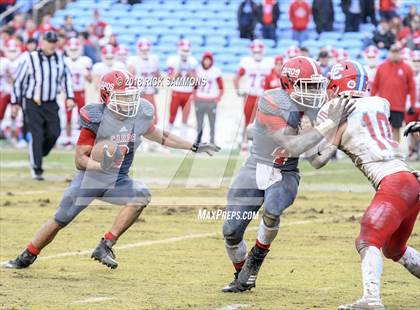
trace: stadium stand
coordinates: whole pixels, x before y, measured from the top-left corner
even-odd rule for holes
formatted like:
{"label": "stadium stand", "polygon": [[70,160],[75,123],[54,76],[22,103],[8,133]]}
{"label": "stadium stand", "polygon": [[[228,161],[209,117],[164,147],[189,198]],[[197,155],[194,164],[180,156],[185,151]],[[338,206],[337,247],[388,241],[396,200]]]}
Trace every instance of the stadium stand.
{"label": "stadium stand", "polygon": [[[52,22],[55,27],[61,25],[65,15],[73,15],[75,25],[80,31],[90,24],[94,9],[99,9],[103,18],[111,25],[113,31],[118,37],[118,41],[129,46],[132,53],[135,51],[135,43],[139,36],[145,36],[154,41],[155,51],[163,59],[174,52],[176,43],[179,38],[187,38],[191,40],[193,45],[193,54],[199,58],[204,50],[211,50],[215,55],[216,59],[225,73],[233,73],[236,69],[240,56],[248,54],[249,39],[239,39],[236,16],[240,0],[145,0],[140,4],[131,5],[119,3],[115,0],[106,0],[80,1],[69,3],[66,8],[55,13]],[[361,49],[365,46],[366,39],[371,37],[374,26],[370,24],[362,24],[359,33],[343,33],[345,17],[341,9],[339,0],[334,0],[335,12],[335,18],[334,31],[317,35],[313,21],[309,25],[308,40],[303,42],[302,46],[309,48],[312,57],[316,57],[319,48],[330,45],[339,48],[346,48],[352,58],[360,58]],[[283,53],[289,45],[296,45],[295,41],[291,40],[291,26],[287,12],[291,0],[285,0],[280,3],[281,14],[277,29],[278,43],[268,40],[264,40],[266,47],[266,54],[272,56]],[[399,14],[406,15],[410,5],[418,3],[418,0],[405,0],[399,9]],[[385,56],[386,52],[381,52],[381,57]]]}

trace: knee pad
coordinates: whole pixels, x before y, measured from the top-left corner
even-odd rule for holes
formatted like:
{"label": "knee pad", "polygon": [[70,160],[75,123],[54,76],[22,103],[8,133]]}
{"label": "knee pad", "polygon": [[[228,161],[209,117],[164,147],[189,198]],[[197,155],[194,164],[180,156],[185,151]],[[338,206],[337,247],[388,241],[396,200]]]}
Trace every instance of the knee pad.
{"label": "knee pad", "polygon": [[262,217],[263,221],[265,225],[266,226],[270,228],[278,227],[280,221],[280,217],[278,216],[273,215],[266,211],[266,209],[264,209]]}
{"label": "knee pad", "polygon": [[232,246],[237,244],[241,242],[243,238],[243,232],[240,231],[238,225],[232,225],[234,224],[228,222],[226,220],[223,226],[223,235],[225,239],[226,244]]}

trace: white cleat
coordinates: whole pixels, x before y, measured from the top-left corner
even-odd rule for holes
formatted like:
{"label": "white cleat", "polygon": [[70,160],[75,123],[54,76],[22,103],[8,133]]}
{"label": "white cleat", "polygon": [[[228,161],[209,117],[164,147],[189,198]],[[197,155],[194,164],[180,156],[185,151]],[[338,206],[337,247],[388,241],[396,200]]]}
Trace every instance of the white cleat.
{"label": "white cleat", "polygon": [[340,305],[337,310],[384,310],[385,308],[380,299],[372,299],[362,298],[351,304],[344,305]]}

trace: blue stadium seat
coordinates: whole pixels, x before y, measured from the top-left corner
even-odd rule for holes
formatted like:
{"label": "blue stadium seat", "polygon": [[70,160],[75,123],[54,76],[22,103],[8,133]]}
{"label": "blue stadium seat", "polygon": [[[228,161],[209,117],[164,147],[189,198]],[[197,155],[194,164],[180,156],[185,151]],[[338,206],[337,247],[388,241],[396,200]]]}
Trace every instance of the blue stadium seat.
{"label": "blue stadium seat", "polygon": [[215,45],[219,44],[220,45],[225,46],[227,45],[227,41],[226,41],[225,37],[219,36],[211,36],[207,35],[205,39],[206,45]]}
{"label": "blue stadium seat", "polygon": [[319,37],[319,40],[340,40],[342,35],[341,33],[335,32],[322,32]]}
{"label": "blue stadium seat", "polygon": [[359,40],[363,39],[365,35],[363,33],[359,32],[346,32],[342,34],[342,39],[345,40],[351,41],[354,40]]}
{"label": "blue stadium seat", "polygon": [[179,35],[175,35],[167,34],[165,35],[163,35],[160,39],[160,43],[165,45],[169,45],[172,44],[172,46],[175,46],[179,40],[180,39]]}

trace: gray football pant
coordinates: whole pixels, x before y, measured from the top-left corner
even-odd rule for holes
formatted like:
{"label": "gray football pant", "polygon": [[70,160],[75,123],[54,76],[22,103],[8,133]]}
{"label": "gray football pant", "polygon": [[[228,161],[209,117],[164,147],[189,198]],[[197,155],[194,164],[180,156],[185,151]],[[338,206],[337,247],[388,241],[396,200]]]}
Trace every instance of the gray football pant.
{"label": "gray football pant", "polygon": [[[275,183],[265,190],[259,190],[256,184],[255,169],[244,166],[234,180],[229,190],[227,197],[228,204],[225,211],[238,212],[236,214],[244,212],[257,212],[264,203],[264,212],[273,218],[279,219],[284,210],[288,208],[294,201],[297,194],[300,177],[297,171],[282,172],[282,180]],[[242,241],[244,233],[251,220],[241,216],[240,219],[235,218],[226,220],[223,226],[223,234],[227,245],[234,245],[238,244]]]}
{"label": "gray football pant", "polygon": [[197,138],[196,142],[200,143],[202,138],[204,118],[207,115],[209,121],[210,127],[210,142],[214,144],[215,138],[214,140],[215,134],[215,123],[216,119],[217,103],[195,101],[195,108],[197,123]]}

